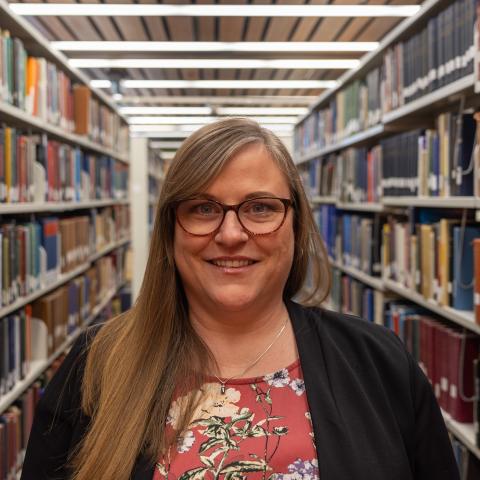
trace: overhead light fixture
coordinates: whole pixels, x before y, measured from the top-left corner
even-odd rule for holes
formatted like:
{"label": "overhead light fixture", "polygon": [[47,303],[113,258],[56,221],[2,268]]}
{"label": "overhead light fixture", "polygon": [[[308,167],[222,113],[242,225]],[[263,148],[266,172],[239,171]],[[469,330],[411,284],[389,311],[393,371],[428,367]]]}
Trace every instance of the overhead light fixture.
{"label": "overhead light fixture", "polygon": [[[131,136],[134,137],[165,140],[173,139],[179,141],[181,141],[191,135],[192,131],[180,131],[178,130],[162,132],[163,131],[152,131],[147,130],[137,132],[131,131]],[[275,135],[289,143],[292,141],[293,130],[290,131],[283,132],[281,131],[274,131]],[[201,125],[198,125],[196,129],[201,128]]]}
{"label": "overhead light fixture", "polygon": [[[335,80],[190,80],[124,80],[121,84],[123,88],[127,89],[146,88],[158,88],[162,89],[175,88],[206,89],[324,89],[336,87],[337,83]],[[97,88],[109,88],[109,86],[105,86]]]}
{"label": "overhead light fixture", "polygon": [[97,68],[120,69],[128,68],[159,69],[175,69],[179,68],[190,69],[208,68],[215,69],[349,69],[356,68],[360,62],[358,59],[157,59],[140,58],[132,59],[106,59],[88,58],[86,59],[70,59],[69,64],[75,68]]}
{"label": "overhead light fixture", "polygon": [[151,115],[212,115],[212,107],[144,107],[126,106],[128,107],[120,107],[119,110],[121,114],[126,115],[142,115],[146,114]]}
{"label": "overhead light fixture", "polygon": [[186,42],[169,42],[125,41],[54,41],[49,44],[56,50],[78,52],[86,51],[99,52],[231,52],[331,52],[366,52],[375,50],[380,42]]}
{"label": "overhead light fixture", "polygon": [[[213,116],[207,117],[179,117],[173,116],[169,117],[155,116],[138,116],[136,117],[129,117],[127,120],[130,125],[170,125],[199,124],[203,124],[215,121],[221,118]],[[262,124],[282,124],[293,125],[298,122],[298,118],[295,116],[261,116],[253,117],[249,117],[250,118]]]}
{"label": "overhead light fixture", "polygon": [[231,107],[219,107],[214,111],[218,115],[240,116],[247,115],[303,115],[308,112],[308,108],[300,107]]}
{"label": "overhead light fixture", "polygon": [[[211,115],[213,111],[212,107],[166,107],[144,106],[127,106],[119,108],[120,113],[124,115]],[[215,115],[241,116],[250,115],[302,115],[308,112],[308,108],[302,107],[219,107],[215,109]]]}
{"label": "overhead light fixture", "polygon": [[[205,123],[195,124],[171,125],[130,125],[130,132],[192,132],[196,130],[202,126],[208,124],[212,122],[203,122]],[[270,130],[274,132],[293,132],[293,125],[277,124],[261,124],[261,126]]]}
{"label": "overhead light fixture", "polygon": [[241,4],[237,5],[217,4],[181,4],[177,5],[155,4],[116,4],[22,3],[10,3],[9,6],[16,14],[30,16],[106,16],[110,17],[127,16],[139,17],[150,16],[197,16],[220,17],[355,17],[410,17],[420,10],[420,5],[280,5],[263,5]]}
{"label": "overhead light fixture", "polygon": [[153,141],[149,143],[149,147],[153,149],[167,149],[165,150],[172,149],[177,149],[181,147],[182,142],[168,141],[163,141],[165,142],[159,141]]}
{"label": "overhead light fixture", "polygon": [[307,106],[313,103],[319,97],[313,96],[277,95],[244,95],[236,97],[228,96],[204,96],[200,95],[194,96],[187,95],[183,96],[154,95],[150,96],[144,95],[124,95],[121,104],[125,106],[129,104],[136,105],[169,105],[173,104],[202,105],[242,105],[240,106],[251,105],[255,106],[262,105],[282,105],[280,106],[291,105],[300,106],[302,105]]}
{"label": "overhead light fixture", "polygon": [[112,84],[113,83],[109,80],[100,80],[96,79],[98,80],[91,80],[90,82],[90,86],[93,88],[104,89],[111,88]]}

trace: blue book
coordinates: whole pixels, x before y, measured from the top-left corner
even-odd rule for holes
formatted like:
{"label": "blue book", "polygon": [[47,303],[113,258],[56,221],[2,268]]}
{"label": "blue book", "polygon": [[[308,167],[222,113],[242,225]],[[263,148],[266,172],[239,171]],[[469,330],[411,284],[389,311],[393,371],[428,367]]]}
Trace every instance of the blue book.
{"label": "blue book", "polygon": [[74,191],[75,189],[74,195],[75,201],[81,201],[81,182],[82,160],[82,151],[78,148],[76,148],[74,158]]}
{"label": "blue book", "polygon": [[474,273],[473,250],[472,239],[480,237],[480,228],[469,226],[463,228],[456,225],[453,229],[453,277],[452,300],[452,307],[456,309],[463,310],[473,311],[473,277]]}
{"label": "blue book", "polygon": [[40,220],[41,224],[42,238],[42,245],[45,250],[47,259],[46,266],[47,272],[55,271],[60,266],[59,257],[59,220],[55,217],[45,217]]}

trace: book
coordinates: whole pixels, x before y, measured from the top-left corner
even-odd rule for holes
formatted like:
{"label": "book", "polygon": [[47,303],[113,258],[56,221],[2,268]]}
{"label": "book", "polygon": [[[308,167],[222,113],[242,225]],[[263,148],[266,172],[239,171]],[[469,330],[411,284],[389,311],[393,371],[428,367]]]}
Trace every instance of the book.
{"label": "book", "polygon": [[475,238],[473,241],[473,246],[474,268],[473,266],[474,274],[474,298],[473,302],[474,306],[475,320],[477,324],[480,324],[480,238]]}
{"label": "book", "polygon": [[472,243],[474,239],[480,237],[480,228],[471,226],[457,226],[453,228],[453,268],[452,307],[461,310],[468,310],[473,311],[474,300],[473,297],[473,252]]}

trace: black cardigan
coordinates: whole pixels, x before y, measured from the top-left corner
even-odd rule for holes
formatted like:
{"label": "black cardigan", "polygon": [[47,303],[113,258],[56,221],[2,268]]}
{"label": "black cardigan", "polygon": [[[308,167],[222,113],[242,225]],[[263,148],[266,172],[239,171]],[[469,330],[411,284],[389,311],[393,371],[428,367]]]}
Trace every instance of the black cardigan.
{"label": "black cardigan", "polygon": [[[459,475],[444,422],[428,381],[398,338],[387,329],[357,318],[320,309],[306,308],[289,301],[287,305],[293,326],[300,358],[313,425],[321,480],[348,480],[357,479],[380,480],[459,480]],[[24,464],[21,480],[67,480],[69,476],[63,465],[70,450],[75,447],[88,427],[88,419],[79,412],[80,390],[85,348],[88,344],[87,336],[83,335],[76,343],[48,387],[37,408]],[[140,455],[131,476],[132,480],[152,480],[155,467]]]}

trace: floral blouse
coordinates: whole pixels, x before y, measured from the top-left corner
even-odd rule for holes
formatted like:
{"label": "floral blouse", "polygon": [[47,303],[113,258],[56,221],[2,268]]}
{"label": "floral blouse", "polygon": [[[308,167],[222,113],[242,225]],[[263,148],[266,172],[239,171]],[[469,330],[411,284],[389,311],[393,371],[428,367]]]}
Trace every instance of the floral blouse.
{"label": "floral blouse", "polygon": [[[160,457],[152,480],[197,480],[201,479],[222,480],[319,480],[317,456],[303,378],[299,359],[288,367],[263,377],[228,381],[223,395],[219,381],[204,384],[202,399],[193,416],[194,420],[178,439],[177,444]],[[179,410],[186,400],[185,396],[176,399],[172,404],[167,421],[169,428],[176,428]]]}

